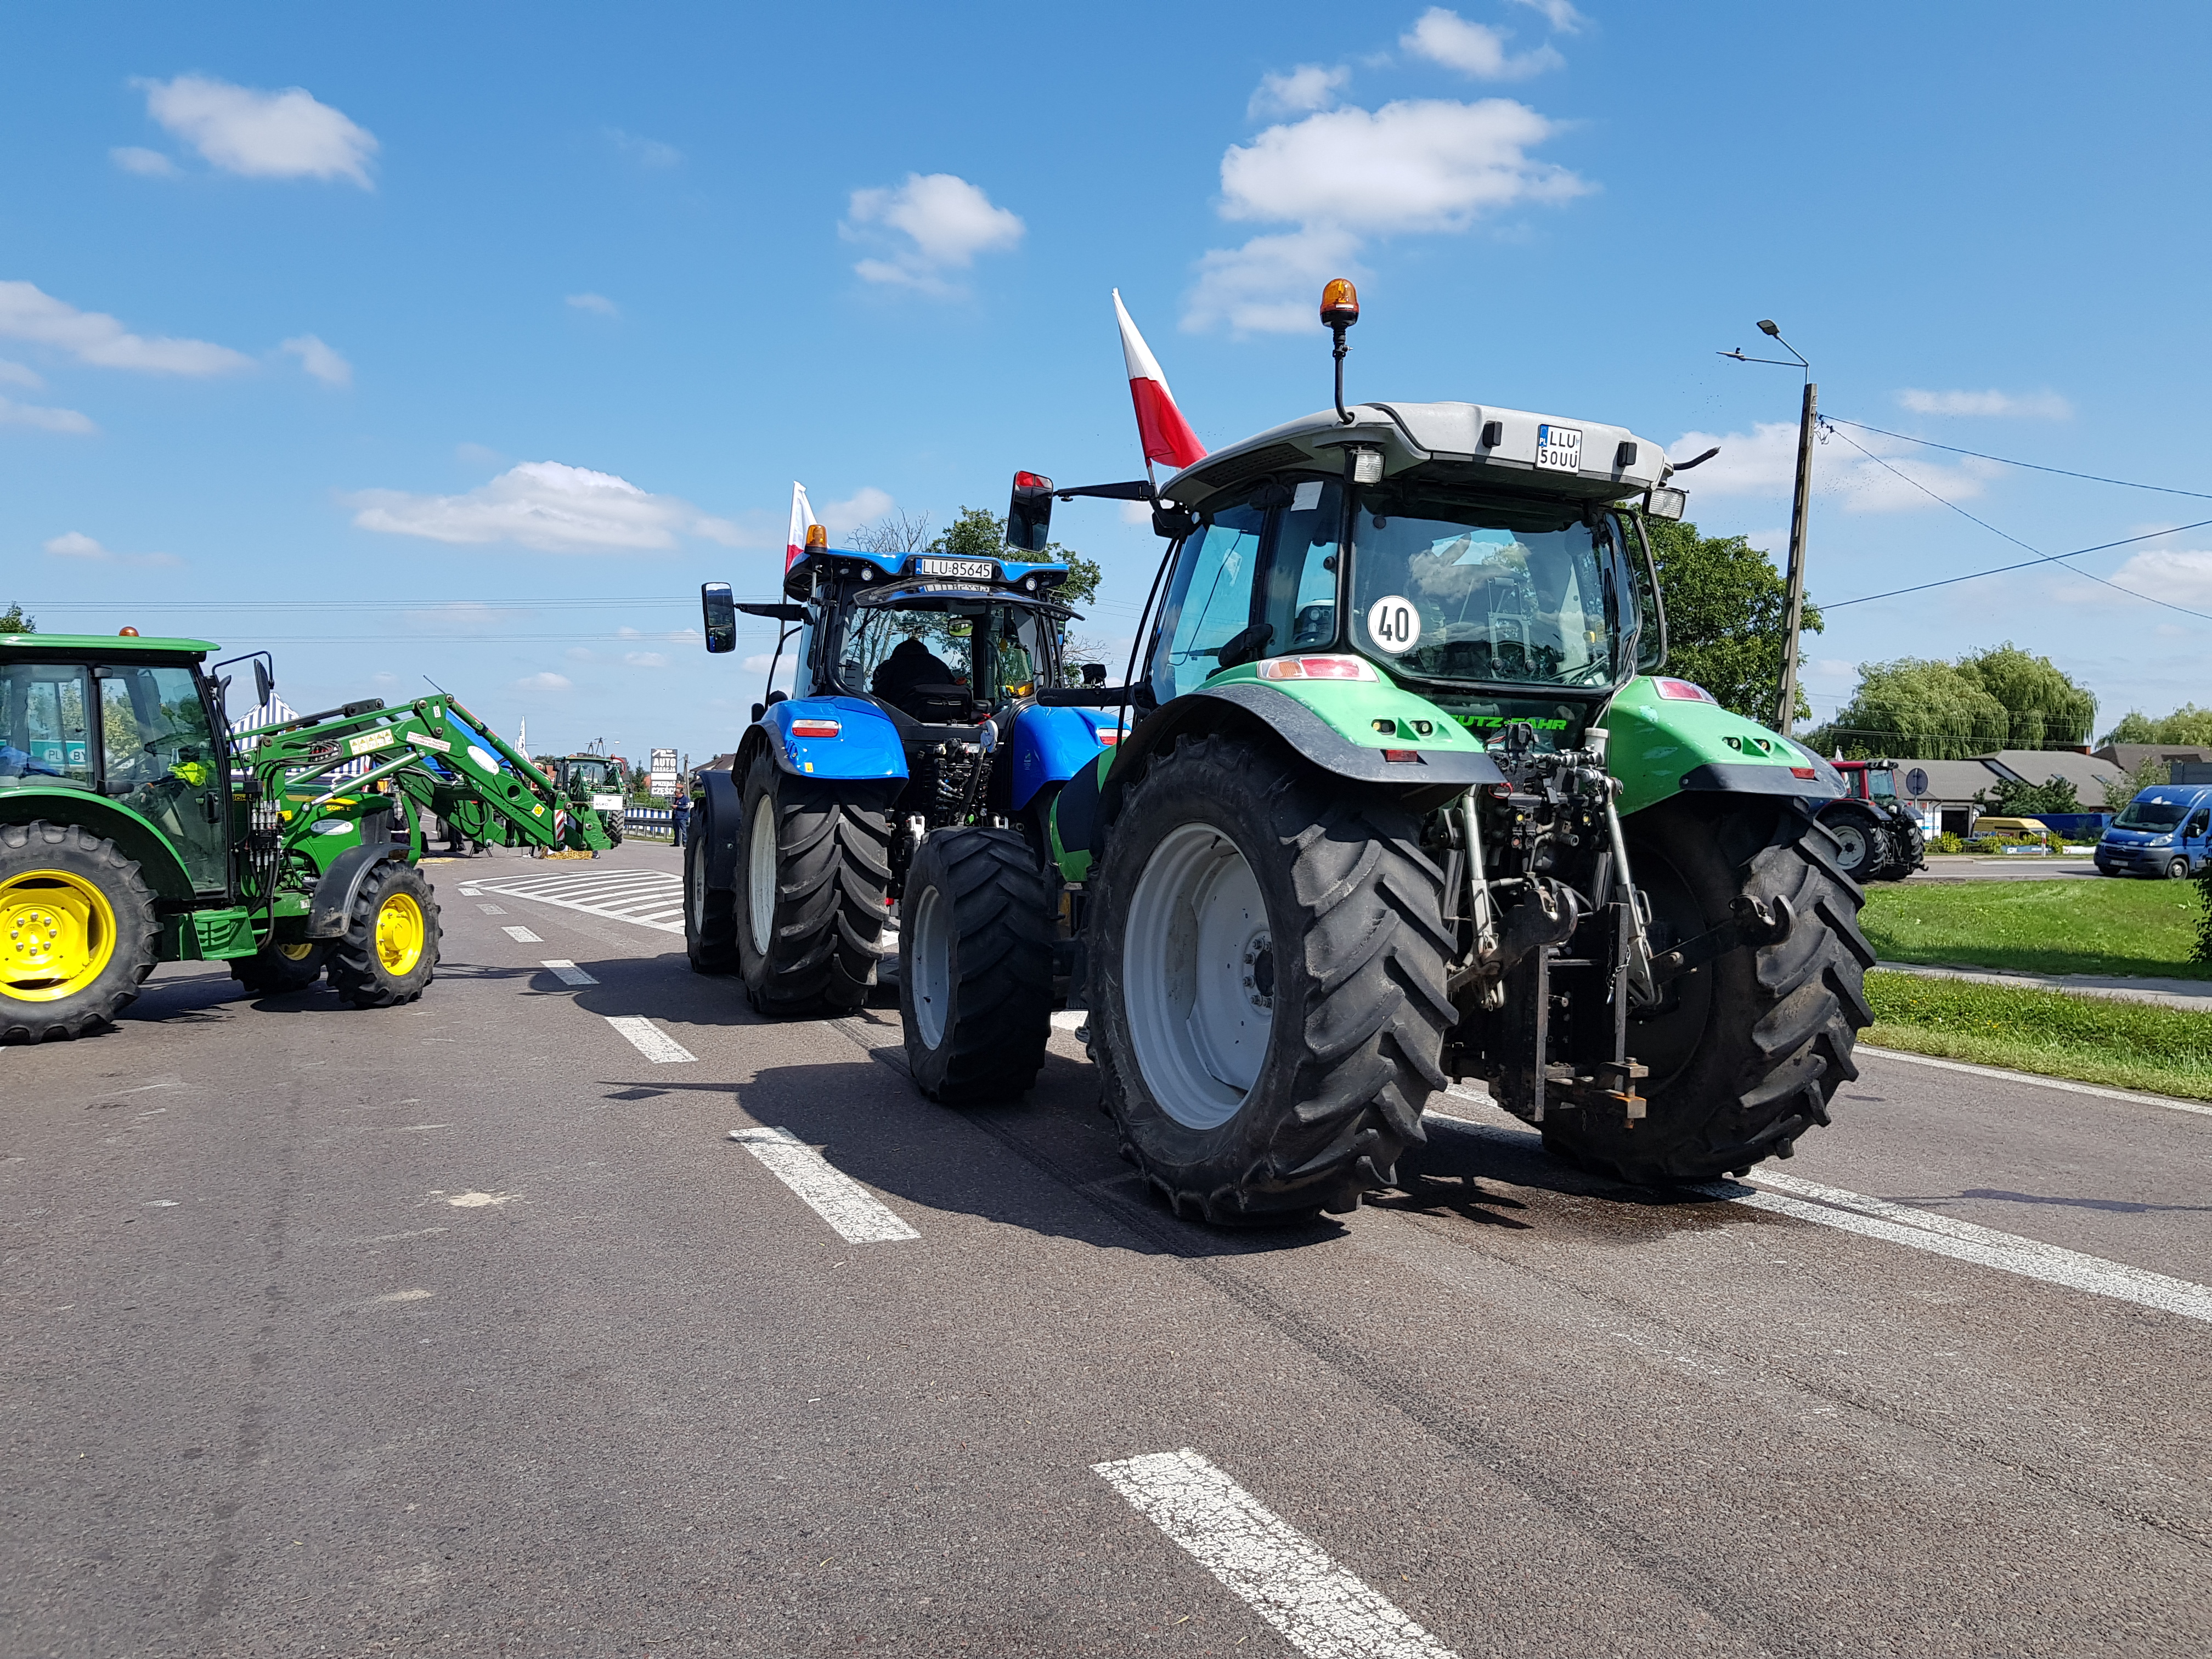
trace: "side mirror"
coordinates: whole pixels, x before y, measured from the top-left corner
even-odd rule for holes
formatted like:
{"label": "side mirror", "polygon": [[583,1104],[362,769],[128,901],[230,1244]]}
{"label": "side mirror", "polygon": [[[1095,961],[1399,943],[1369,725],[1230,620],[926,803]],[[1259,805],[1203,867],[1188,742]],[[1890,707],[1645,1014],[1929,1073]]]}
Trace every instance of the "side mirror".
{"label": "side mirror", "polygon": [[757,724],[764,714],[767,705],[763,702],[756,702],[751,705],[750,720],[752,723]]}
{"label": "side mirror", "polygon": [[702,585],[701,595],[706,650],[714,655],[732,653],[737,646],[737,612],[732,588],[727,583],[711,582]]}
{"label": "side mirror", "polygon": [[1010,550],[1042,553],[1048,544],[1054,487],[1050,478],[1024,471],[1016,473],[1006,525],[1005,542]]}
{"label": "side mirror", "polygon": [[252,662],[256,690],[256,708],[266,707],[270,702],[274,685],[273,676],[264,659],[256,656]]}
{"label": "side mirror", "polygon": [[1103,685],[1107,682],[1108,670],[1105,665],[1098,663],[1090,663],[1080,665],[1084,685],[1090,686]]}
{"label": "side mirror", "polygon": [[229,676],[222,676],[216,678],[214,684],[217,697],[219,711],[226,721],[229,720],[228,696],[233,677]]}

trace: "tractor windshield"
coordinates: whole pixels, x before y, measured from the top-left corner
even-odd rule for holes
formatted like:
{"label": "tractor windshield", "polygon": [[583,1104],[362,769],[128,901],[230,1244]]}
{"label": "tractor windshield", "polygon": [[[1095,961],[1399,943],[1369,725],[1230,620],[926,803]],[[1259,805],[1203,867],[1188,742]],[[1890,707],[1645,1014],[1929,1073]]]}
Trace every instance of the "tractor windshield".
{"label": "tractor windshield", "polygon": [[836,656],[839,681],[848,693],[873,696],[923,720],[958,721],[996,712],[1012,700],[1033,696],[1041,678],[1051,676],[1054,665],[1057,620],[1034,607],[975,599],[945,598],[899,605],[856,608],[847,619]]}
{"label": "tractor windshield", "polygon": [[1371,487],[1362,493],[1354,530],[1353,642],[1402,672],[1422,678],[1558,687],[1607,688],[1632,670],[1638,609],[1616,521],[1609,513],[1585,520],[1581,504],[1474,501],[1428,493],[1416,484]]}
{"label": "tractor windshield", "polygon": [[587,791],[600,791],[607,787],[609,763],[597,760],[580,760],[564,763],[568,782],[572,787]]}

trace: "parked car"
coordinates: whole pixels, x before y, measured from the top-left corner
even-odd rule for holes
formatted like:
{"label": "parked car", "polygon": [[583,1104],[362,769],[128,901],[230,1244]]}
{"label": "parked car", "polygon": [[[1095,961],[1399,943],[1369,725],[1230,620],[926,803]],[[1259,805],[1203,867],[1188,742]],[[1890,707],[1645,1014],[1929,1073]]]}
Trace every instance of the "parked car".
{"label": "parked car", "polygon": [[2212,787],[2166,784],[2141,791],[2116,817],[2100,841],[2094,858],[2100,874],[2136,875],[2179,879],[2203,871],[2212,858]]}

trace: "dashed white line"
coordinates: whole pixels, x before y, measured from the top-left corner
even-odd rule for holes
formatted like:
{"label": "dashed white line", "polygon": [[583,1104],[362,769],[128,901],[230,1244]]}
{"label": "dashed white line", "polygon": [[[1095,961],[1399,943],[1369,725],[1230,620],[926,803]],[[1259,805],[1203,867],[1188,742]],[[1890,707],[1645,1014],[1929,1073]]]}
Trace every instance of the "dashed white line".
{"label": "dashed white line", "polygon": [[606,1016],[607,1023],[653,1063],[675,1063],[695,1062],[697,1058],[645,1017]]}
{"label": "dashed white line", "polygon": [[518,942],[530,943],[543,942],[542,938],[526,927],[507,926],[501,930]]}
{"label": "dashed white line", "polygon": [[553,959],[542,962],[540,965],[554,973],[563,983],[573,986],[592,985],[599,983],[594,976],[577,967],[573,961],[566,959]]}
{"label": "dashed white line", "polygon": [[730,1139],[738,1143],[849,1243],[894,1242],[918,1238],[919,1233],[848,1175],[836,1169],[819,1153],[782,1127],[764,1127],[730,1131]]}
{"label": "dashed white line", "polygon": [[1993,1067],[1861,1044],[1856,1052],[1880,1058],[2067,1092],[2167,1109],[2196,1115],[2212,1116],[2212,1103],[2112,1089]]}
{"label": "dashed white line", "polygon": [[480,902],[477,907],[481,913],[487,915],[501,915],[507,914],[503,907],[486,902]]}
{"label": "dashed white line", "polygon": [[1334,1562],[1318,1545],[1269,1510],[1201,1454],[1189,1448],[1091,1466],[1131,1504],[1310,1659],[1457,1659],[1451,1650],[1359,1578]]}

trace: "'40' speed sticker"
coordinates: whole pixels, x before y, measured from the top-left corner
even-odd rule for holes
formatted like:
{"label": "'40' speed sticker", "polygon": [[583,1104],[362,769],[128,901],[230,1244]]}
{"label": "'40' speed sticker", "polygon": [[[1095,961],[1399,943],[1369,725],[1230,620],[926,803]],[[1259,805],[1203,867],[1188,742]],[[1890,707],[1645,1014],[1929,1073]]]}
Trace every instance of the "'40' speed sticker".
{"label": "'40' speed sticker", "polygon": [[1375,601],[1367,614],[1367,632],[1378,650],[1397,655],[1413,648],[1418,643],[1422,629],[1420,616],[1413,603],[1403,596],[1389,595]]}

